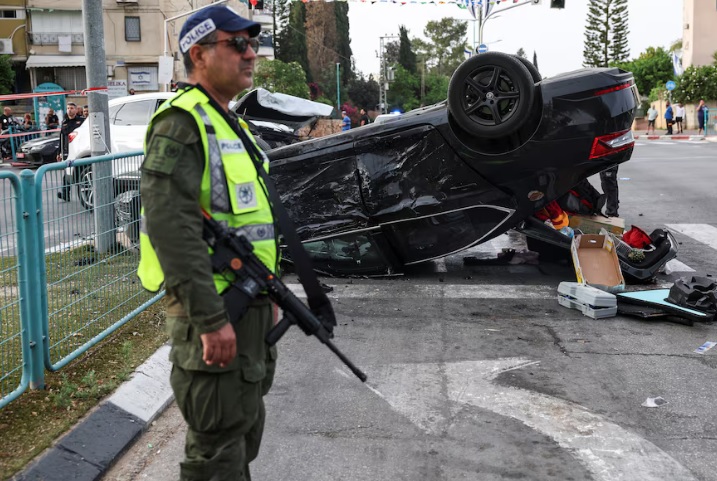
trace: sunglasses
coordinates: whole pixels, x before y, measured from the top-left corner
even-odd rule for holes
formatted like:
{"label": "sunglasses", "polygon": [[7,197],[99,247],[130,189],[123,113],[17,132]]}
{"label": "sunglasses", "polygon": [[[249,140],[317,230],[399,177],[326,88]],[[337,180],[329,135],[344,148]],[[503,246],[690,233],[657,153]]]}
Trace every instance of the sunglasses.
{"label": "sunglasses", "polygon": [[259,40],[256,38],[247,38],[238,36],[213,42],[200,42],[201,45],[209,45],[221,43],[226,43],[230,46],[234,47],[239,54],[244,54],[250,45],[254,52],[257,52],[259,47]]}

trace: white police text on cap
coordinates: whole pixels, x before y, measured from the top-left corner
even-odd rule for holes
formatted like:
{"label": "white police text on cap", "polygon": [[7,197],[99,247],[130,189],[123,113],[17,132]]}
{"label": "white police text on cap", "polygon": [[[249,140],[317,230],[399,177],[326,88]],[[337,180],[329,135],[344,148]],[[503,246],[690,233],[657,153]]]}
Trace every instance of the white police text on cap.
{"label": "white police text on cap", "polygon": [[185,34],[180,41],[180,49],[182,53],[186,53],[190,47],[198,42],[212,32],[216,30],[216,25],[212,19],[207,19],[193,28]]}

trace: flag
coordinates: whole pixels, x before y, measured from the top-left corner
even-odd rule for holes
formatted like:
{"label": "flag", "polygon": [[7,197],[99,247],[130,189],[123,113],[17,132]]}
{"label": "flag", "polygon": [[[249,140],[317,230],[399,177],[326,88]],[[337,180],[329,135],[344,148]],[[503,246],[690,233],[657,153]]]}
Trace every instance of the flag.
{"label": "flag", "polygon": [[672,52],[672,60],[674,73],[676,77],[678,77],[682,75],[684,71],[682,66],[682,62],[680,57],[678,56],[676,52]]}

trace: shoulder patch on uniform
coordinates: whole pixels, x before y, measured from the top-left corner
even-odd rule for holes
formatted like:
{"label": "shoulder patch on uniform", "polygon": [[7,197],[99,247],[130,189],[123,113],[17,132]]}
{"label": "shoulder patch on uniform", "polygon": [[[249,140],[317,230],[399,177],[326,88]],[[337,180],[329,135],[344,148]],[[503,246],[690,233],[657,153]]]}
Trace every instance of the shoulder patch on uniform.
{"label": "shoulder patch on uniform", "polygon": [[172,138],[161,135],[155,135],[151,140],[146,152],[145,159],[142,165],[142,170],[161,174],[170,175],[173,171],[179,158],[183,155],[186,148],[185,144]]}

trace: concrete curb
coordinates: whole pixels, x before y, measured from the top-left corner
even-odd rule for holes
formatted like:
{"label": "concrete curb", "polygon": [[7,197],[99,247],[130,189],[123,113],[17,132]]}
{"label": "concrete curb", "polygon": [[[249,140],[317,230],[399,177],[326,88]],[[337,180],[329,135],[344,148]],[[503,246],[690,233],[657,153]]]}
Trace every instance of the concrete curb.
{"label": "concrete curb", "polygon": [[16,481],[95,481],[100,479],[118,457],[135,442],[151,423],[174,399],[169,380],[171,365],[168,358],[170,348],[167,344],[159,349],[133,373],[132,378],[123,384],[107,399],[50,448],[12,479]]}
{"label": "concrete curb", "polygon": [[688,140],[692,141],[705,140],[705,136],[701,135],[634,135],[635,140]]}

